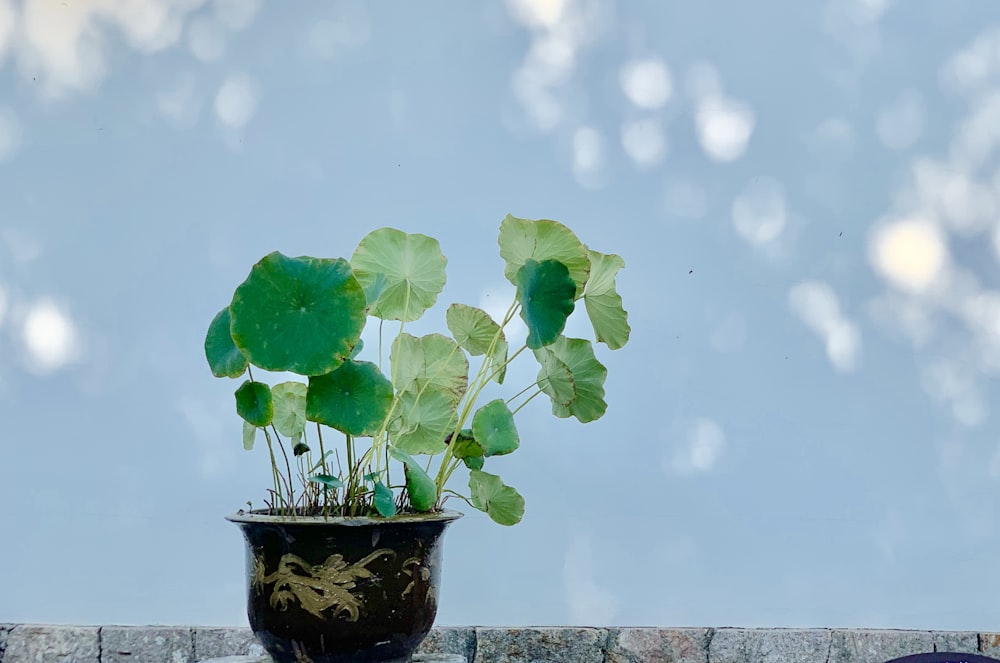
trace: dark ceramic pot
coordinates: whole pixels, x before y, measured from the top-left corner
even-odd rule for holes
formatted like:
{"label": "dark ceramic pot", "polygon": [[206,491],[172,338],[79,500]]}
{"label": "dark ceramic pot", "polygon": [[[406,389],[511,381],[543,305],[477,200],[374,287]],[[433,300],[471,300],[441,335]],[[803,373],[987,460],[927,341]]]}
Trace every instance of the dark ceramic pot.
{"label": "dark ceramic pot", "polygon": [[241,528],[247,545],[248,615],[253,632],[276,663],[407,663],[436,618],[441,560],[441,538],[447,525],[463,515],[452,510],[438,513],[397,516],[392,519],[366,518],[281,517],[242,512],[226,517]]}

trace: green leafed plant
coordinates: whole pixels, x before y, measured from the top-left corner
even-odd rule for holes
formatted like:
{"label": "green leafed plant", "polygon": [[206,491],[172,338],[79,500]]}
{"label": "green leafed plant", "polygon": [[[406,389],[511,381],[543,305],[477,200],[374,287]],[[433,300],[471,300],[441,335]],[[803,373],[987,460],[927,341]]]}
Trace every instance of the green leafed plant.
{"label": "green leafed plant", "polygon": [[[262,433],[269,454],[273,483],[266,500],[267,513],[278,515],[372,516],[390,518],[398,514],[440,510],[446,500],[455,495],[502,525],[515,525],[524,515],[524,498],[498,475],[483,470],[520,448],[521,439],[515,425],[515,414],[538,394],[548,395],[554,415],[590,423],[605,413],[604,386],[607,370],[596,358],[592,341],[564,336],[567,320],[575,310],[585,310],[594,330],[594,339],[613,350],[626,345],[631,330],[615,281],[625,262],[618,256],[588,249],[569,228],[555,221],[521,219],[508,215],[500,225],[499,246],[505,275],[516,288],[515,298],[500,321],[477,307],[453,303],[446,311],[447,334],[411,335],[405,327],[434,306],[445,285],[446,260],[436,239],[389,228],[374,230],[361,241],[350,260],[286,256],[274,251],[255,264],[230,301],[212,320],[205,339],[205,353],[213,376],[244,379],[235,392],[236,410],[243,421],[243,447],[251,451]],[[479,403],[485,389],[506,389],[507,367],[528,349],[539,365],[536,381],[512,395]],[[361,336],[368,318],[399,322],[386,359],[382,355],[382,321],[376,361],[364,361]],[[529,331],[524,345],[511,349],[505,329],[519,315]],[[254,376],[256,371],[289,371],[303,378],[270,385]],[[456,470],[468,471],[468,481],[455,491],[449,482]],[[344,436],[332,445],[326,438],[335,433]]]}

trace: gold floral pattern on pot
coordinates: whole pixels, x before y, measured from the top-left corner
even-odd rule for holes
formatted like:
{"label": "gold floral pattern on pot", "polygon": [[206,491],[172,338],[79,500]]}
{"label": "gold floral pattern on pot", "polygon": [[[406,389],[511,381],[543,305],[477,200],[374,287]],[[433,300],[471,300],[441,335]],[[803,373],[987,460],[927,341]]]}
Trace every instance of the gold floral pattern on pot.
{"label": "gold floral pattern on pot", "polygon": [[258,570],[263,571],[263,564],[255,556],[253,582],[261,586],[274,585],[269,601],[272,607],[285,611],[289,604],[296,603],[304,610],[322,620],[326,611],[333,610],[332,616],[345,615],[348,622],[356,622],[360,617],[362,602],[359,592],[354,591],[358,580],[371,578],[375,575],[366,567],[381,556],[391,557],[395,555],[394,551],[384,548],[375,551],[354,564],[348,564],[340,554],[330,555],[323,563],[312,565],[296,555],[289,553],[282,556],[275,571],[268,575],[259,574]]}

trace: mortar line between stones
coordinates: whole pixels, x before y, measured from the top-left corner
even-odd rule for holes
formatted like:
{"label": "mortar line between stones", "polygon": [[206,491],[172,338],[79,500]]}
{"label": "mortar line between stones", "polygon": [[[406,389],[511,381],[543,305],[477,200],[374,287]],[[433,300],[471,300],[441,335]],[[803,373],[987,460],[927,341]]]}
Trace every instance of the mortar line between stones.
{"label": "mortar line between stones", "polygon": [[475,663],[477,655],[478,649],[478,642],[479,628],[480,627],[476,626],[472,628],[473,639],[472,640],[472,648],[471,657],[467,663]]}
{"label": "mortar line between stones", "polygon": [[828,633],[828,650],[826,655],[826,659],[825,663],[830,663],[830,659],[832,654],[833,629],[826,629]]}
{"label": "mortar line between stones", "polygon": [[612,647],[612,628],[605,629],[606,636],[604,640],[602,655],[602,659],[603,663],[608,663],[608,659],[610,651]]}
{"label": "mortar line between stones", "polygon": [[716,631],[715,627],[711,627],[707,629],[706,636],[706,645],[705,649],[706,663],[711,663],[711,655],[710,651],[711,645],[715,635]]}
{"label": "mortar line between stones", "polygon": [[98,647],[98,663],[103,663],[103,626],[99,626],[97,631]]}
{"label": "mortar line between stones", "polygon": [[191,659],[193,663],[198,661],[198,657],[195,642],[195,627],[189,628],[190,645]]}

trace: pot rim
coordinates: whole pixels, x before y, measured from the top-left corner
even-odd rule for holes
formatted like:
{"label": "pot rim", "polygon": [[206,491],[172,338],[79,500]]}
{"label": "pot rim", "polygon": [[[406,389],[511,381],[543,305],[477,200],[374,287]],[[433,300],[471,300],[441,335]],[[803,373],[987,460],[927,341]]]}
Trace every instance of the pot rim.
{"label": "pot rim", "polygon": [[427,522],[450,522],[465,516],[461,512],[450,510],[443,510],[436,512],[397,515],[389,518],[361,516],[352,517],[334,516],[289,516],[269,515],[241,510],[225,516],[226,520],[239,524],[275,524],[290,525],[360,527]]}

